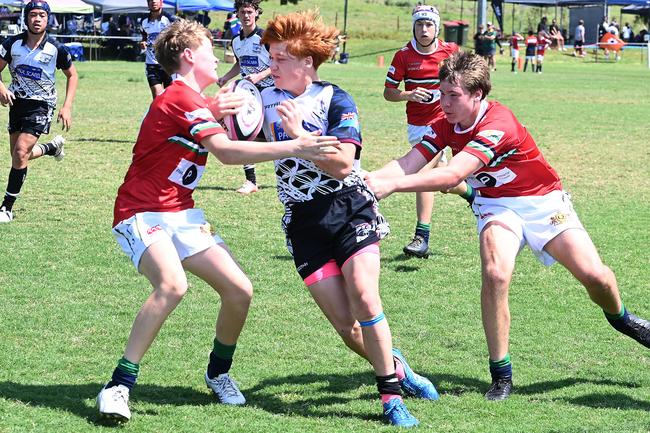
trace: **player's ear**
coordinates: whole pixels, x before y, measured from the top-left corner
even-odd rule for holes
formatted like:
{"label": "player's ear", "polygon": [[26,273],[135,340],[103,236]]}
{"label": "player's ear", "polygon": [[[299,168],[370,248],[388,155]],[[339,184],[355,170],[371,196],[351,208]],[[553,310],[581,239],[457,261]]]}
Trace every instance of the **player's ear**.
{"label": "player's ear", "polygon": [[305,66],[309,68],[309,67],[313,67],[313,58],[310,56],[308,56],[304,58],[304,62]]}

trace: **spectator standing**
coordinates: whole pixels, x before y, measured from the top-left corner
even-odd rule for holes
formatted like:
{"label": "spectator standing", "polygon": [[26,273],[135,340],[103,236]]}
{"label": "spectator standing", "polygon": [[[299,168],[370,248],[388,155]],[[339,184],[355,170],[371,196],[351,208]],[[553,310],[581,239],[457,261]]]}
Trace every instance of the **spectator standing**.
{"label": "spectator standing", "polygon": [[488,21],[487,24],[487,29],[484,34],[484,39],[486,46],[486,58],[488,62],[488,65],[491,71],[496,71],[495,61],[494,57],[496,53],[497,37],[497,33],[493,24]]}
{"label": "spectator standing", "polygon": [[633,37],[633,32],[628,22],[626,22],[621,31],[622,40],[627,43],[631,41]]}
{"label": "spectator standing", "polygon": [[576,27],[575,31],[574,40],[574,56],[585,57],[584,50],[583,46],[585,42],[585,32],[584,21],[581,19]]}
{"label": "spectator standing", "polygon": [[478,29],[473,38],[474,40],[474,50],[476,54],[485,57],[485,50],[484,37],[485,27],[482,23],[478,27]]}

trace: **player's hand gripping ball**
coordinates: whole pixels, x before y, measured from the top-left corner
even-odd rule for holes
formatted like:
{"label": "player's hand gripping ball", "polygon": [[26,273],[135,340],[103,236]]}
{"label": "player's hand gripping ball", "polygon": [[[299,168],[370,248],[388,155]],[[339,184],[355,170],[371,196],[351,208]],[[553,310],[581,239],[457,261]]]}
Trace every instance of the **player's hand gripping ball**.
{"label": "player's hand gripping ball", "polygon": [[256,138],[262,128],[264,116],[261,94],[255,85],[248,80],[240,79],[231,84],[231,90],[244,96],[244,103],[238,113],[226,115],[223,119],[228,137],[232,140],[252,141]]}

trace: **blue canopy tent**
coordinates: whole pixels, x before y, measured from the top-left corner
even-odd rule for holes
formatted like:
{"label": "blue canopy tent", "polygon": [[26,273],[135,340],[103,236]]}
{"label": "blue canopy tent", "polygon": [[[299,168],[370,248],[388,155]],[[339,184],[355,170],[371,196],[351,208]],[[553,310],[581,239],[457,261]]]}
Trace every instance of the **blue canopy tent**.
{"label": "blue canopy tent", "polygon": [[178,10],[185,11],[206,11],[210,10],[233,11],[234,9],[234,2],[229,0],[163,0],[164,4],[175,7],[178,12]]}

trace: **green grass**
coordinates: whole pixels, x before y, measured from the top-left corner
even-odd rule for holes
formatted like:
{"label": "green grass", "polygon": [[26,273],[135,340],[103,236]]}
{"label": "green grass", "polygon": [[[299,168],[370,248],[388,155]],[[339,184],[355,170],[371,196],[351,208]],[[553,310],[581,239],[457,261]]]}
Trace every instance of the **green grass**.
{"label": "green grass", "polygon": [[[0,229],[0,432],[70,432],[111,431],[95,422],[94,397],[109,376],[124,347],[133,318],[149,292],[147,281],[135,272],[110,235],[113,199],[130,161],[131,148],[150,99],[142,64],[113,62],[77,63],[81,78],[65,161],[59,164],[46,157],[31,164],[23,195],[16,204],[16,221]],[[418,371],[434,379],[443,397],[436,403],[409,400],[409,407],[422,423],[422,431],[469,432],[642,432],[650,431],[650,358],[647,350],[613,331],[581,287],[560,267],[543,268],[526,249],[519,259],[511,290],[512,344],[516,392],[509,401],[495,405],[482,399],[489,380],[479,301],[480,271],[474,218],[458,197],[437,197],[432,239],[433,257],[423,261],[402,259],[401,251],[415,224],[413,195],[395,195],[380,204],[394,231],[382,245],[382,296],[395,341]],[[284,247],[271,163],[258,164],[261,192],[248,198],[233,193],[243,179],[242,167],[224,167],[212,157],[195,199],[233,251],[255,286],[255,297],[232,369],[250,403],[244,408],[230,408],[214,404],[201,379],[211,345],[219,298],[203,283],[193,277],[187,297],[169,319],[142,363],[141,378],[132,395],[133,419],[121,431],[146,432],[371,432],[392,430],[379,424],[379,407],[370,366],[345,349],[304,288]],[[650,111],[649,70],[632,57],[619,64],[596,64],[552,54],[546,63],[544,74],[509,74],[507,57],[500,58],[492,96],[509,105],[527,126],[573,196],[575,205],[607,264],[617,273],[626,306],[644,317],[650,316],[648,239],[650,182],[648,178],[647,115]],[[375,168],[406,151],[404,106],[382,100],[385,68],[376,67],[374,57],[361,57],[347,65],[323,65],[321,77],[341,85],[354,96],[361,110],[365,169]],[[0,182],[5,182],[9,160],[6,149],[0,156]],[[364,49],[379,50],[378,46],[364,42]]]}

